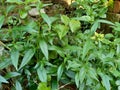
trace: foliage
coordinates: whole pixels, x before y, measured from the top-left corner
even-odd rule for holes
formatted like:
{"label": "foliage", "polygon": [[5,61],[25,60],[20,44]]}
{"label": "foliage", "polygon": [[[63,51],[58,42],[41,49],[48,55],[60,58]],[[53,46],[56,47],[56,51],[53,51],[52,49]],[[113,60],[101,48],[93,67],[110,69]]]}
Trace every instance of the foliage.
{"label": "foliage", "polygon": [[[24,89],[31,90],[47,90],[59,90],[61,86],[59,85],[75,84],[79,90],[108,90],[120,88],[120,63],[119,65],[120,59],[120,42],[119,33],[120,25],[117,21],[114,25],[114,23],[102,19],[100,18],[105,18],[105,14],[108,8],[104,4],[107,0],[99,0],[95,2],[97,0],[77,0],[74,2],[76,9],[76,11],[68,15],[50,16],[45,13],[39,12],[39,15],[35,17],[30,16],[27,11],[31,10],[33,6],[38,9],[38,11],[49,5],[45,4],[38,0],[24,0],[26,1],[18,0],[1,0],[1,8],[4,9],[0,11],[2,14],[0,17],[0,46],[5,49],[0,51],[4,52],[0,54],[0,84],[2,90],[4,90],[7,84],[11,90],[20,90]],[[113,33],[103,34],[97,32],[97,28],[99,28],[101,23],[105,23],[110,24],[113,30]],[[85,29],[83,25],[87,26]],[[80,11],[83,10],[83,12]]]}

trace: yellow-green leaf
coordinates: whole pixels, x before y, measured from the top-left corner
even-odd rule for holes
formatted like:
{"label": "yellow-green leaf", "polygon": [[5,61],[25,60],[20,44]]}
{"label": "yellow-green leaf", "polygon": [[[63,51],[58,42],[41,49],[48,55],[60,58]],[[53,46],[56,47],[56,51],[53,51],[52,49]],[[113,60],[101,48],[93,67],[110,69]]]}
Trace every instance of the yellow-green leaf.
{"label": "yellow-green leaf", "polygon": [[79,21],[77,20],[72,19],[69,23],[70,29],[73,33],[74,32],[80,29],[81,25]]}

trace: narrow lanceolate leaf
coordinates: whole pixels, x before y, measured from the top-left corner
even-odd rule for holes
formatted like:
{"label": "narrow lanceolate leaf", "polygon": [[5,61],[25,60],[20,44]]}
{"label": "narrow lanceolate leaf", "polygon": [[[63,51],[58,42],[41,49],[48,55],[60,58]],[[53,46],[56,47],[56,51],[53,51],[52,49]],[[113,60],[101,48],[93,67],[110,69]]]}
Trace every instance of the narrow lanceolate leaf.
{"label": "narrow lanceolate leaf", "polygon": [[21,75],[20,73],[16,72],[10,72],[6,74],[5,77],[7,79],[11,79],[9,78],[15,77]]}
{"label": "narrow lanceolate leaf", "polygon": [[1,28],[4,22],[5,17],[3,16],[4,15],[0,16],[0,28]]}
{"label": "narrow lanceolate leaf", "polygon": [[80,22],[77,20],[71,20],[69,24],[70,28],[71,31],[74,32],[77,30],[79,30],[81,26]]}
{"label": "narrow lanceolate leaf", "polygon": [[22,90],[22,86],[21,86],[20,82],[16,81],[16,82],[15,86],[16,90]]}
{"label": "narrow lanceolate leaf", "polygon": [[102,78],[102,82],[103,86],[107,89],[105,90],[111,90],[111,89],[110,86],[111,88],[110,83],[110,77],[107,75],[102,74],[104,73],[100,73],[100,77]]}
{"label": "narrow lanceolate leaf", "polygon": [[93,43],[88,40],[85,44],[83,48],[82,57],[82,61],[84,59],[90,49],[94,46]]}
{"label": "narrow lanceolate leaf", "polygon": [[43,19],[48,25],[51,30],[51,22],[52,24],[50,17],[48,17],[48,15],[44,13],[41,13],[41,15]]}
{"label": "narrow lanceolate leaf", "polygon": [[101,22],[99,23],[103,23],[111,25],[115,25],[115,24],[107,20],[101,20],[103,19],[97,21]]}
{"label": "narrow lanceolate leaf", "polygon": [[95,21],[92,27],[91,28],[91,32],[94,33],[96,31],[100,24],[98,21],[99,20]]}
{"label": "narrow lanceolate leaf", "polygon": [[57,75],[57,80],[59,81],[60,80],[63,73],[64,67],[62,63],[58,68]]}
{"label": "narrow lanceolate leaf", "polygon": [[8,83],[8,82],[4,77],[0,75],[0,83]]}
{"label": "narrow lanceolate leaf", "polygon": [[80,83],[79,77],[79,73],[76,73],[75,77],[75,81],[77,88],[79,87]]}
{"label": "narrow lanceolate leaf", "polygon": [[33,56],[35,52],[34,49],[31,49],[27,50],[23,58],[19,69],[20,69],[24,66],[30,61]]}
{"label": "narrow lanceolate leaf", "polygon": [[82,84],[84,79],[85,79],[86,74],[86,70],[83,66],[80,70],[79,74],[80,84]]}
{"label": "narrow lanceolate leaf", "polygon": [[12,63],[16,69],[17,71],[18,67],[17,68],[18,65],[19,55],[19,51],[17,50],[12,50],[11,53],[11,57]]}
{"label": "narrow lanceolate leaf", "polygon": [[7,0],[6,2],[10,3],[14,3],[21,4],[23,3],[22,0]]}
{"label": "narrow lanceolate leaf", "polygon": [[49,57],[48,52],[48,46],[46,42],[44,41],[46,40],[41,39],[39,43],[40,48],[46,59],[48,60],[48,55]]}
{"label": "narrow lanceolate leaf", "polygon": [[39,78],[41,82],[47,82],[47,75],[46,71],[44,67],[40,67],[37,69],[37,73]]}

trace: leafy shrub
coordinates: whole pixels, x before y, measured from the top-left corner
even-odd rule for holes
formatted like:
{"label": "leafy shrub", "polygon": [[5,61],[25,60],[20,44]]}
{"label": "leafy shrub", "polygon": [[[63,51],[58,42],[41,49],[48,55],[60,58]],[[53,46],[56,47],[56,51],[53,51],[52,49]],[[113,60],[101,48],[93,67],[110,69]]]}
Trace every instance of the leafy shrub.
{"label": "leafy shrub", "polygon": [[[17,89],[22,90],[28,89],[26,90],[42,90],[43,87],[46,90],[57,90],[63,87],[59,85],[64,84],[66,85],[71,84],[75,84],[79,90],[88,90],[86,89],[95,90],[108,90],[115,89],[119,88],[120,82],[119,77],[120,79],[119,66],[120,68],[119,61],[120,46],[119,33],[119,28],[120,26],[118,22],[114,24],[108,21],[103,20],[99,19],[101,18],[100,11],[104,17],[107,7],[102,8],[106,10],[99,9],[98,5],[99,6],[103,5],[103,2],[106,2],[106,0],[98,1],[98,4],[91,1],[85,0],[84,1],[76,0],[76,3],[80,4],[85,5],[89,8],[90,12],[85,9],[84,13],[82,11],[81,13],[77,11],[77,15],[71,18],[66,15],[60,15],[56,17],[51,17],[44,13],[39,12],[39,16],[34,17],[28,16],[28,11],[33,7],[37,8],[38,11],[46,6],[48,4],[44,4],[40,1],[34,0],[25,0],[24,2],[20,0],[8,0],[5,2],[2,0],[1,2],[3,6],[2,14],[0,17],[0,46],[5,49],[0,49],[3,52],[0,57],[0,72],[0,79],[1,87],[3,90],[8,87],[13,90]],[[95,32],[99,26],[100,22],[105,23],[112,25],[113,29],[113,33],[103,34]],[[87,22],[92,21],[91,28],[82,32],[82,26],[83,22],[80,20],[86,21],[86,17],[87,17]],[[99,13],[95,12],[98,8]],[[85,12],[87,16],[84,16],[83,15]],[[93,5],[92,8],[88,5]],[[76,8],[79,10],[79,7]],[[88,13],[93,13],[91,14]]]}

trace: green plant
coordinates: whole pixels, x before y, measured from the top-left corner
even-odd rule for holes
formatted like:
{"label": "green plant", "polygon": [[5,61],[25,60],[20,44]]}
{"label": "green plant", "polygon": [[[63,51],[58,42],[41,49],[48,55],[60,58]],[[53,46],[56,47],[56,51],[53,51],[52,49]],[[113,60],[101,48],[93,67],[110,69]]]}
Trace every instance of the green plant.
{"label": "green plant", "polygon": [[[42,90],[43,88],[46,90],[59,90],[65,86],[63,85],[69,85],[75,84],[78,90],[108,90],[120,88],[119,77],[120,79],[119,66],[120,68],[119,61],[120,48],[119,29],[119,23],[115,23],[115,24],[105,20],[102,21],[100,11],[103,10],[102,15],[103,17],[107,8],[98,8],[107,0],[99,1],[97,3],[87,0],[82,1],[76,0],[76,3],[84,5],[83,7],[91,7],[88,5],[94,5],[89,10],[85,9],[84,13],[77,13],[73,17],[69,17],[69,15],[63,15],[55,16],[51,17],[45,13],[39,12],[38,13],[39,15],[35,17],[31,17],[28,13],[29,9],[35,8],[39,11],[49,4],[44,4],[38,0],[24,0],[26,1],[18,0],[8,0],[2,4],[3,11],[1,11],[3,15],[0,16],[0,46],[3,48],[0,48],[0,53],[2,50],[2,54],[0,54],[0,88],[3,90],[9,87],[9,89],[14,90],[22,89],[33,90]],[[99,27],[101,23],[106,23],[112,25],[113,29],[113,33],[103,34],[95,32]],[[84,22],[87,27],[91,23],[91,27],[86,30],[85,28],[83,33],[82,31]],[[93,15],[93,13],[97,13],[97,9],[99,13]],[[81,8],[77,7],[77,11]],[[82,15],[86,12],[85,16]]]}

